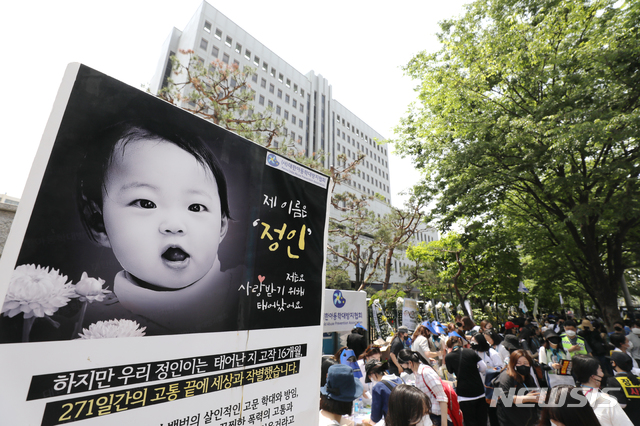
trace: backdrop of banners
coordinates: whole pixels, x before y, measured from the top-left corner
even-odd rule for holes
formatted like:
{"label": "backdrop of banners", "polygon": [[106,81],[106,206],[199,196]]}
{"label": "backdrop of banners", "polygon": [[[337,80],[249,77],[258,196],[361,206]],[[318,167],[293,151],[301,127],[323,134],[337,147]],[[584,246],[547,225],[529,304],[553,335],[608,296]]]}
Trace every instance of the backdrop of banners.
{"label": "backdrop of banners", "polygon": [[0,411],[6,423],[54,425],[79,421],[91,425],[123,423],[164,425],[237,424],[309,424],[317,419],[323,286],[329,178],[156,98],[78,63],[69,65],[38,152],[0,264],[0,377]]}

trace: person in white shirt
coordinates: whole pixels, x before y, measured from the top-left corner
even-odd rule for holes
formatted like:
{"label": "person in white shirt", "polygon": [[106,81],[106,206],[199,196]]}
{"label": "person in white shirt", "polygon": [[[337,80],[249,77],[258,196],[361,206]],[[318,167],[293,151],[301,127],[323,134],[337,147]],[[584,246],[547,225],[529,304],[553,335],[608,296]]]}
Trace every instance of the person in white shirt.
{"label": "person in white shirt", "polygon": [[633,424],[616,399],[616,398],[600,391],[601,384],[604,374],[598,360],[592,356],[579,354],[572,357],[572,373],[577,382],[582,386],[584,394],[593,408],[595,414],[602,426],[632,426]]}
{"label": "person in white shirt", "polygon": [[640,359],[640,321],[634,321],[632,324],[631,332],[628,336],[629,342],[633,345],[628,354],[631,358],[636,360]]}
{"label": "person in white shirt", "polygon": [[547,380],[550,388],[559,385],[570,385],[575,386],[575,379],[568,373],[570,369],[562,369],[563,365],[563,361],[571,359],[571,353],[565,350],[561,342],[561,338],[552,330],[550,329],[544,332],[545,339],[545,343],[540,347],[538,356],[539,362],[547,371]]}
{"label": "person in white shirt", "polygon": [[610,341],[615,347],[614,351],[620,351],[630,356],[633,364],[631,372],[638,377],[640,374],[640,368],[636,360],[631,356],[629,352],[633,349],[633,344],[630,342],[628,337],[622,333],[614,333],[609,336]]}

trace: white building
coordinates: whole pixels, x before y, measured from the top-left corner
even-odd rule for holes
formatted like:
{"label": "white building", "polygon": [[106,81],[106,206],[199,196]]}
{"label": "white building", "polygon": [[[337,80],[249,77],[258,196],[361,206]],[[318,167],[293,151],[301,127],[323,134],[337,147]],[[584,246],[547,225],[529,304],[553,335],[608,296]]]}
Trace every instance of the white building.
{"label": "white building", "polygon": [[[337,192],[347,191],[369,195],[379,194],[385,202],[375,199],[370,204],[370,209],[377,215],[381,216],[389,212],[391,202],[388,148],[384,137],[332,97],[332,87],[326,79],[312,71],[304,74],[297,70],[204,0],[183,31],[174,28],[162,47],[161,55],[156,72],[150,84],[150,90],[155,94],[165,85],[171,71],[170,57],[174,55],[185,62],[188,56],[180,51],[194,51],[206,64],[218,59],[230,65],[236,63],[240,68],[251,67],[258,70],[250,87],[256,92],[254,110],[258,113],[271,106],[277,117],[286,121],[285,135],[294,140],[298,149],[304,150],[308,156],[319,151],[325,152],[325,167],[338,166],[337,156],[341,153],[353,161],[360,152],[366,156],[353,175],[349,184],[336,187]],[[437,239],[437,230],[426,228],[417,236],[421,240],[429,241]],[[402,276],[395,272],[391,282],[403,282]]]}

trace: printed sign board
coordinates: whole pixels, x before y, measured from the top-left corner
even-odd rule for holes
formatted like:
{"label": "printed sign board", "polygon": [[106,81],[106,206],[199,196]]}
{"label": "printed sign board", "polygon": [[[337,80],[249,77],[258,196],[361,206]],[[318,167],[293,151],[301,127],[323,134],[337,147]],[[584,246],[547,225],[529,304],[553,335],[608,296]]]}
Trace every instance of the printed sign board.
{"label": "printed sign board", "polygon": [[323,332],[340,332],[351,331],[358,322],[368,328],[367,304],[365,292],[332,289],[326,289],[324,299]]}
{"label": "printed sign board", "polygon": [[147,424],[160,426],[178,424],[314,424],[317,418],[322,329],[322,304],[329,178],[154,97],[82,65],[70,64],[60,89],[0,263],[0,378],[0,410],[3,424],[55,425],[78,422],[83,425]]}
{"label": "printed sign board", "polygon": [[403,308],[402,325],[407,326],[410,331],[414,331],[417,326],[418,316],[417,318],[418,311],[417,300],[404,298],[403,304]]}

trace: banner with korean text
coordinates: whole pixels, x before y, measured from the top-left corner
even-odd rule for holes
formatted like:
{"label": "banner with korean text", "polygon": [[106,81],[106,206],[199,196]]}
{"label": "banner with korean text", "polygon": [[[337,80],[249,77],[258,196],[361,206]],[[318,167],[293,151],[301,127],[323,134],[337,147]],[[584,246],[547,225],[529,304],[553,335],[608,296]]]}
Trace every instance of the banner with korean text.
{"label": "banner with korean text", "polygon": [[368,329],[368,322],[366,292],[362,291],[355,291],[331,289],[326,289],[324,298],[325,302],[323,317],[323,332],[340,332],[351,331],[357,323],[360,323]]}
{"label": "banner with korean text", "polygon": [[262,424],[266,425],[317,424],[322,334],[322,305],[327,223],[329,178],[139,90],[80,64],[69,64],[37,154],[0,263],[0,415],[3,424],[57,425],[77,422],[83,425],[141,424],[150,425]]}

